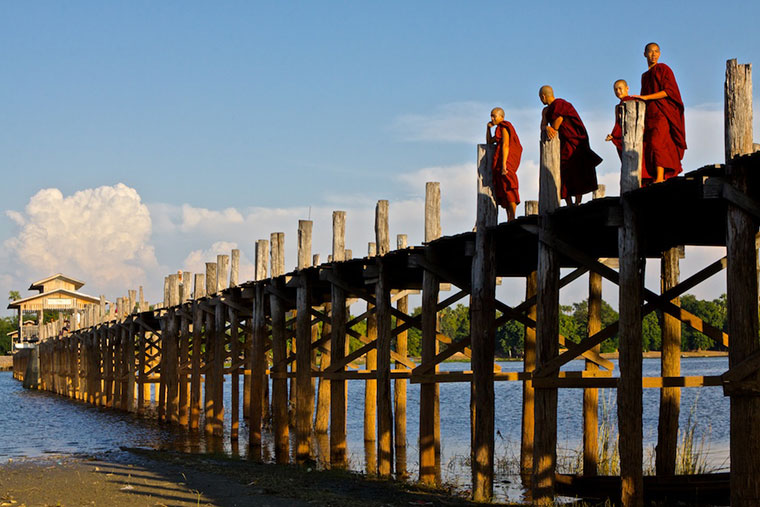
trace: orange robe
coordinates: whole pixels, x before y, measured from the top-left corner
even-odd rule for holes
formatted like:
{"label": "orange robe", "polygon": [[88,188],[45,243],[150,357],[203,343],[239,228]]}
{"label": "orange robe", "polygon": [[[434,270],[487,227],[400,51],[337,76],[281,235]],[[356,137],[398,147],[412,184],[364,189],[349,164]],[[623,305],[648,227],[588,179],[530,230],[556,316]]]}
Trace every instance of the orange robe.
{"label": "orange robe", "polygon": [[[647,95],[662,91],[667,92],[667,98],[647,101],[646,108],[644,136],[644,163],[652,172],[657,167],[663,167],[665,179],[677,176],[682,170],[681,162],[686,148],[684,112],[684,108],[679,89],[672,70],[665,64],[657,63],[642,75],[641,95]],[[656,174],[651,174],[652,179]]]}
{"label": "orange robe", "polygon": [[546,121],[551,124],[559,117],[564,118],[558,130],[560,141],[560,153],[561,197],[566,199],[568,196],[581,195],[598,189],[596,169],[603,159],[591,150],[587,131],[575,108],[568,102],[557,97],[545,110]]}
{"label": "orange robe", "polygon": [[[519,184],[516,172],[520,163],[522,151],[522,147],[513,125],[507,121],[503,121],[496,127],[493,139],[497,142],[492,164],[492,168],[494,195],[496,202],[504,208],[508,208],[508,203],[512,202],[518,204],[520,203],[519,188]],[[509,136],[509,148],[507,157],[506,174],[502,173],[502,140],[504,135],[504,131],[507,131]]]}

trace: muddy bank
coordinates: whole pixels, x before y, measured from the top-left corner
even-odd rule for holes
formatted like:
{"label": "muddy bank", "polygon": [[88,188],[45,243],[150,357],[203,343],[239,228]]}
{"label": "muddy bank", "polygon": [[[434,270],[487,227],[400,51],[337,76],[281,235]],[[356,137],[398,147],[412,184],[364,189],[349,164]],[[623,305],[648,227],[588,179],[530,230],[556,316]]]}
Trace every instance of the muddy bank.
{"label": "muddy bank", "polygon": [[462,506],[476,505],[444,490],[426,490],[401,482],[375,480],[354,473],[331,471],[315,471],[308,467],[265,465],[217,456],[187,454],[175,452],[133,449],[94,456],[51,456],[46,458],[13,460],[0,466],[0,506],[110,506],[117,507],[140,506],[269,506],[276,507],[317,505],[345,507],[403,505]]}

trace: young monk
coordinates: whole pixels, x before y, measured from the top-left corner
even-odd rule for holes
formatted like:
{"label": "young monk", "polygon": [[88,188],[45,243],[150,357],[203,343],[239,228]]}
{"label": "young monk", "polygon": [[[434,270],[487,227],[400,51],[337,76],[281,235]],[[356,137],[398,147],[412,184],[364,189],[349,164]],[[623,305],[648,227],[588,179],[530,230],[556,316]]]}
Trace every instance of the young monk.
{"label": "young monk", "polygon": [[[506,209],[508,222],[515,219],[516,207],[520,202],[518,179],[516,173],[521,160],[522,148],[517,134],[512,124],[505,120],[505,114],[502,108],[497,107],[492,110],[490,115],[491,119],[486,128],[486,144],[495,144],[495,151],[492,166],[494,196],[497,203]],[[495,127],[494,135],[490,132]]]}
{"label": "young monk", "polygon": [[682,171],[681,161],[687,148],[685,136],[684,107],[678,86],[672,70],[666,65],[658,62],[660,55],[660,46],[653,42],[646,45],[644,53],[649,68],[642,76],[641,94],[632,97],[647,101],[644,134],[644,163],[654,178],[654,184],[676,176]]}
{"label": "young monk", "polygon": [[[560,156],[561,196],[568,205],[581,204],[582,195],[597,189],[596,167],[601,163],[602,159],[596,153],[591,150],[587,131],[580,117],[574,107],[568,102],[563,99],[554,97],[554,92],[551,86],[545,85],[539,89],[539,98],[546,107],[542,110],[542,120],[541,127],[550,140],[559,134],[560,142]],[[571,199],[575,195],[575,202]]]}
{"label": "young monk", "polygon": [[620,157],[622,157],[622,130],[620,113],[618,106],[625,101],[633,99],[629,95],[629,88],[627,83],[624,79],[619,79],[613,83],[613,90],[616,96],[620,101],[618,105],[615,109],[615,123],[612,132],[606,136],[605,141],[611,141],[615,146]]}

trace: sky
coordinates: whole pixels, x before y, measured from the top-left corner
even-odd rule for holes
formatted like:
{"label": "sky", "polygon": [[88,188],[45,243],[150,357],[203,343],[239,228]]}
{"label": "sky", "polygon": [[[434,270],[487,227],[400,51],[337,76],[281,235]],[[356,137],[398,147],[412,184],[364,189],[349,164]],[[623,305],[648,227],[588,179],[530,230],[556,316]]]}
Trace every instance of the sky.
{"label": "sky", "polygon": [[[635,94],[646,66],[642,47],[652,40],[661,44],[661,61],[674,69],[686,107],[687,134],[686,171],[723,161],[723,83],[727,58],[748,64],[760,56],[760,4],[752,2],[637,2],[634,7],[612,2],[463,2],[435,1],[334,2],[60,1],[0,2],[0,53],[3,62],[0,83],[0,169],[0,293],[18,289],[25,296],[30,283],[59,271],[87,282],[81,291],[113,300],[142,285],[150,302],[162,299],[163,276],[180,269],[198,272],[217,255],[238,247],[242,253],[242,280],[252,279],[254,243],[274,232],[285,232],[287,269],[296,267],[295,241],[298,219],[314,219],[314,251],[325,259],[331,248],[331,211],[347,210],[347,248],[362,256],[373,239],[373,212],[378,199],[390,200],[390,234],[408,233],[410,245],[422,243],[425,181],[441,181],[443,234],[471,230],[475,209],[475,155],[492,107],[503,106],[525,149],[519,173],[523,201],[537,198],[539,86],[551,83],[557,96],[572,101],[587,125],[593,149],[605,159],[597,171],[610,196],[619,193],[619,162],[613,147],[603,139],[613,125],[613,81],[626,78]],[[688,249],[681,272],[685,276],[724,254],[718,249]],[[520,302],[525,287],[522,280],[506,280],[498,294],[506,302]],[[726,288],[721,276],[692,291],[700,297],[715,299]],[[585,297],[584,279],[562,290],[565,304]],[[648,263],[648,286],[657,290],[657,263]],[[605,298],[616,301],[616,288],[605,285]]]}

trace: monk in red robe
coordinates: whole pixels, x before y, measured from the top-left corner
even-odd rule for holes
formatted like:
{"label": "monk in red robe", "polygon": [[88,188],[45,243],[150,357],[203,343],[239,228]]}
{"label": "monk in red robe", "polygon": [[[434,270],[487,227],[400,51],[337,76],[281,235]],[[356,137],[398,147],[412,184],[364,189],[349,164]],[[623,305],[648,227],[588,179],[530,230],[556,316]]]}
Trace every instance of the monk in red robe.
{"label": "monk in red robe", "polygon": [[666,65],[658,62],[660,55],[659,45],[655,43],[648,43],[645,48],[644,55],[650,68],[642,76],[641,94],[632,97],[647,101],[644,135],[644,162],[655,184],[676,176],[682,171],[681,163],[686,147],[684,113],[684,108],[679,89],[672,70]]}
{"label": "monk in red robe", "polygon": [[[516,173],[521,160],[522,148],[519,138],[512,124],[505,120],[505,114],[502,108],[496,107],[491,112],[491,121],[487,124],[486,135],[486,143],[496,145],[492,165],[494,196],[497,203],[506,209],[508,222],[515,219],[516,207],[520,202],[518,179]],[[495,127],[493,135],[490,130]]]}
{"label": "monk in red robe", "polygon": [[[539,91],[539,98],[546,107],[542,110],[542,122],[541,126],[550,140],[559,134],[560,142],[560,155],[561,197],[570,205],[581,203],[582,195],[597,189],[596,167],[601,163],[602,159],[596,153],[591,150],[587,131],[579,115],[572,104],[563,99],[554,97],[553,89],[545,84]],[[571,199],[575,195],[575,202]]]}
{"label": "monk in red robe", "polygon": [[[616,96],[620,101],[615,110],[615,123],[612,132],[606,136],[605,141],[611,141],[616,148],[619,156],[622,161],[622,135],[621,116],[620,105],[629,100],[635,100],[634,97],[629,95],[629,87],[626,81],[622,79],[618,79],[613,86],[613,90]],[[649,177],[646,168],[646,164],[642,163],[643,174],[642,177],[645,181]]]}

